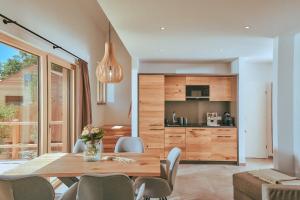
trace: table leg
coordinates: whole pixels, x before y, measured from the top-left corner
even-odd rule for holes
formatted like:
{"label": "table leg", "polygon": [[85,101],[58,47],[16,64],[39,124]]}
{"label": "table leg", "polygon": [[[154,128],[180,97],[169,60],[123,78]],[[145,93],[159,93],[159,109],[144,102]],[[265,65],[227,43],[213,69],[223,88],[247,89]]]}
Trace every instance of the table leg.
{"label": "table leg", "polygon": [[75,183],[79,181],[80,180],[76,177],[57,177],[58,179],[68,187],[70,187]]}

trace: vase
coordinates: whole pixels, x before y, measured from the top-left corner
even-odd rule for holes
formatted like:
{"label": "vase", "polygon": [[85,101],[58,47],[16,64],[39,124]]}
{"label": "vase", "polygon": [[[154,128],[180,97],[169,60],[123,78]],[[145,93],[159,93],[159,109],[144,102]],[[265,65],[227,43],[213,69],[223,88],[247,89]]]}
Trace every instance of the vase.
{"label": "vase", "polygon": [[100,160],[102,151],[101,146],[102,141],[96,141],[98,142],[94,141],[96,142],[87,142],[85,145],[84,156],[83,154],[84,161],[90,162],[94,162]]}

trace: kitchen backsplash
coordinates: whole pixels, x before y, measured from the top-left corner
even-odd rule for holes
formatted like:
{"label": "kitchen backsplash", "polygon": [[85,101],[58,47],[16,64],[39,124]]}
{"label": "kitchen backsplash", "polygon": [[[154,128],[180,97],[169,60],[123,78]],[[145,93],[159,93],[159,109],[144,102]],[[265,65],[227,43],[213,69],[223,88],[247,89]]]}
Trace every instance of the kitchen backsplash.
{"label": "kitchen backsplash", "polygon": [[178,101],[167,101],[169,102],[165,102],[165,118],[171,121],[173,112],[175,112],[177,117],[185,117],[188,119],[188,123],[206,123],[206,113],[209,112],[216,112],[220,115],[222,116],[224,112],[230,112],[231,110],[231,103],[229,102],[222,102],[200,101],[186,101],[182,102]]}

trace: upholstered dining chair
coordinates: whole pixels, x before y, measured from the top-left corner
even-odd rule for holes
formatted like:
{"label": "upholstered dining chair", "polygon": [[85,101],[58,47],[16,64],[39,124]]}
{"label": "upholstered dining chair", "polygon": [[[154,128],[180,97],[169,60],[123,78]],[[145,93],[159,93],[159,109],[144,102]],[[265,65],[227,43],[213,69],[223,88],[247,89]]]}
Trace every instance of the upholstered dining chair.
{"label": "upholstered dining chair", "polygon": [[139,188],[137,196],[135,198],[135,193],[133,187],[132,182],[128,176],[121,174],[113,174],[109,175],[85,175],[80,178],[79,182],[74,184],[62,197],[60,200],[109,200],[143,200],[143,192],[146,184],[141,184],[140,188]]}
{"label": "upholstered dining chair", "polygon": [[138,137],[120,137],[117,142],[115,146],[115,148],[114,152],[117,153],[125,152],[140,153],[144,153],[144,147],[142,139]]}
{"label": "upholstered dining chair", "polygon": [[41,177],[37,176],[0,176],[0,199],[3,200],[52,200],[55,198],[55,194],[52,185],[45,179]]}
{"label": "upholstered dining chair", "polygon": [[169,153],[166,160],[166,166],[161,166],[161,177],[139,177],[135,180],[134,184],[134,188],[138,188],[143,184],[145,183],[144,199],[148,200],[151,198],[158,198],[163,200],[168,198],[167,197],[172,193],[174,187],[178,168],[180,159],[181,151],[179,148],[175,147]]}
{"label": "upholstered dining chair", "polygon": [[[83,141],[81,139],[77,139],[77,140],[73,148],[72,154],[73,153],[83,153],[85,149],[85,145]],[[103,144],[101,141],[100,146],[102,153],[104,148],[103,145]]]}

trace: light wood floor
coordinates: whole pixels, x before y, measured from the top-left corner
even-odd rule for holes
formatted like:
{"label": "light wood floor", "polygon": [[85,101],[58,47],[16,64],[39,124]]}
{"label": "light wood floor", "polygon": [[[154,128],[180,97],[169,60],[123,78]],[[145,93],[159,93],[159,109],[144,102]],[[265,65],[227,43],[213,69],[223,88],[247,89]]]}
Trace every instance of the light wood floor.
{"label": "light wood floor", "polygon": [[[273,167],[271,159],[248,159],[246,166],[223,165],[209,164],[182,164],[180,165],[173,193],[168,199],[171,200],[233,200],[232,174],[239,172],[265,168],[271,168]],[[64,192],[65,188],[61,187],[56,191],[58,194]]]}

